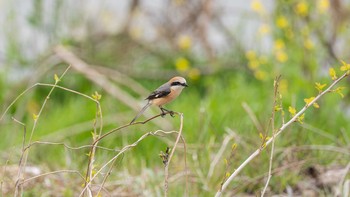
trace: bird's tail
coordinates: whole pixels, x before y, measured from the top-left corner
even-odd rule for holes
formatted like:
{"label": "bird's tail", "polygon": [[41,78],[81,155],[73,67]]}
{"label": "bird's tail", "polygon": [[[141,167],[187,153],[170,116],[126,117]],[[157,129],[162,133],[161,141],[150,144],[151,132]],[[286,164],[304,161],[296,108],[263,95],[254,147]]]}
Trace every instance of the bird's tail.
{"label": "bird's tail", "polygon": [[140,110],[140,111],[133,119],[130,123],[131,124],[144,113],[144,111],[153,103],[149,102]]}

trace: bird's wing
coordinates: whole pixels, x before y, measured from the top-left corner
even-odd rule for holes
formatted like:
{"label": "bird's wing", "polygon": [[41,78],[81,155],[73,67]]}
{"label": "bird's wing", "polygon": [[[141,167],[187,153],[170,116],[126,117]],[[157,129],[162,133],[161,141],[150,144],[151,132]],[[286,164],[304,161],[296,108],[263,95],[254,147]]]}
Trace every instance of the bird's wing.
{"label": "bird's wing", "polygon": [[164,84],[158,88],[149,95],[146,99],[151,100],[164,97],[168,95],[169,93],[170,95],[171,90],[172,89],[170,89],[168,84]]}

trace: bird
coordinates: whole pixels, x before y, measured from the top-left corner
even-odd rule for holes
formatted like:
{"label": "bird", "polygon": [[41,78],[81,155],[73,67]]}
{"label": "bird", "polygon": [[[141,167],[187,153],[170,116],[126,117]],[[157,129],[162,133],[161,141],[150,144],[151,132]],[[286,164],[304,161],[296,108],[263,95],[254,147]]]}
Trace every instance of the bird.
{"label": "bird", "polygon": [[159,107],[162,113],[161,116],[163,117],[166,113],[166,112],[170,113],[171,116],[173,116],[174,112],[163,108],[164,105],[172,101],[177,98],[185,87],[188,87],[187,83],[185,79],[185,78],[178,76],[172,78],[167,82],[159,87],[150,94],[145,100],[148,100],[147,104],[146,104],[134,118],[130,123],[131,124],[144,113],[144,112],[149,106],[154,105]]}

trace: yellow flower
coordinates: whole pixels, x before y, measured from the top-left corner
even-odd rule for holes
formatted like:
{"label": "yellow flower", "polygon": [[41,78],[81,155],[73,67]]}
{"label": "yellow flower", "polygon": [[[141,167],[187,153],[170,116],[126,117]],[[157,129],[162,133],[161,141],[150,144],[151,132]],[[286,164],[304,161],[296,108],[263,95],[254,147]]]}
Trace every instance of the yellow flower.
{"label": "yellow flower", "polygon": [[316,82],[315,85],[316,83],[315,88],[320,92],[322,92],[324,87],[326,87],[327,84],[323,84]]}
{"label": "yellow flower", "polygon": [[190,66],[190,62],[185,58],[182,57],[178,58],[177,57],[175,64],[177,70],[181,72],[184,72],[188,70]]}
{"label": "yellow flower", "polygon": [[278,39],[276,41],[275,39],[274,46],[275,51],[276,50],[280,50],[285,48],[285,45],[283,41],[284,40]]}
{"label": "yellow flower", "polygon": [[305,114],[300,115],[297,119],[297,121],[301,124],[303,124],[303,121],[305,117]]}
{"label": "yellow flower", "polygon": [[350,64],[348,64],[342,60],[341,61],[342,65],[340,69],[342,71],[350,71]]}
{"label": "yellow flower", "polygon": [[252,70],[254,70],[260,66],[260,64],[258,60],[254,59],[255,60],[249,60],[248,65],[248,67]]}
{"label": "yellow flower", "polygon": [[329,71],[329,75],[331,76],[332,80],[336,80],[337,78],[336,73],[334,68],[330,68]]}
{"label": "yellow flower", "polygon": [[200,75],[200,70],[196,68],[192,68],[192,70],[191,68],[188,74],[188,77],[192,80],[194,81],[199,79]]}
{"label": "yellow flower", "polygon": [[307,16],[309,11],[309,5],[305,2],[307,1],[300,1],[295,7],[295,12],[299,15],[303,17]]}
{"label": "yellow flower", "polygon": [[255,51],[251,50],[250,50],[246,52],[245,55],[248,60],[251,60],[256,59],[257,56],[256,55]]}
{"label": "yellow flower", "polygon": [[314,48],[314,44],[310,38],[309,38],[305,40],[304,41],[304,47],[309,50],[312,50]]}
{"label": "yellow flower", "polygon": [[288,110],[293,117],[296,113],[296,109],[290,106],[289,105],[289,109]]}
{"label": "yellow flower", "polygon": [[258,31],[260,35],[264,35],[269,33],[270,32],[270,28],[269,25],[265,24],[262,24],[259,29]]}
{"label": "yellow flower", "polygon": [[102,94],[101,96],[96,90],[94,94],[92,94],[92,98],[96,100],[97,101],[101,99],[102,98]]}
{"label": "yellow flower", "polygon": [[277,61],[283,63],[287,61],[288,59],[288,55],[283,51],[278,51],[275,53],[275,57]]}
{"label": "yellow flower", "polygon": [[177,43],[178,47],[183,50],[185,50],[189,49],[192,45],[192,38],[191,40],[190,36],[186,35],[182,35],[178,38]]}
{"label": "yellow flower", "polygon": [[259,0],[253,0],[251,4],[251,9],[256,12],[262,14],[265,10],[263,6]]}
{"label": "yellow flower", "polygon": [[324,13],[328,10],[330,5],[329,0],[318,0],[318,4],[317,6],[320,13]]}
{"label": "yellow flower", "polygon": [[339,87],[334,90],[332,91],[337,93],[343,98],[344,98],[344,94],[342,92],[343,89],[345,89],[345,87]]}
{"label": "yellow flower", "polygon": [[[312,97],[304,99],[304,102],[307,104],[305,105],[309,105],[315,98],[316,97]],[[313,105],[315,108],[319,108],[319,105],[315,102],[314,101]]]}
{"label": "yellow flower", "polygon": [[277,27],[281,28],[282,29],[286,28],[286,26],[287,28],[289,24],[286,18],[287,17],[281,16],[280,16],[276,19],[276,23]]}
{"label": "yellow flower", "polygon": [[265,80],[267,77],[267,73],[266,72],[261,70],[256,70],[258,71],[254,72],[254,77],[255,75],[256,79],[261,80]]}

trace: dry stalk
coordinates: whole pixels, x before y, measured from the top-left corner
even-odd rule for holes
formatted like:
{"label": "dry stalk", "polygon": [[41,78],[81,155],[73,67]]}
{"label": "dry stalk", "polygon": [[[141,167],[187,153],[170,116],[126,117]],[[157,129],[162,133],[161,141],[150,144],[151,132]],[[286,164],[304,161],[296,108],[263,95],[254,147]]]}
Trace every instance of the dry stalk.
{"label": "dry stalk", "polygon": [[[44,101],[37,115],[35,115],[33,127],[32,127],[30,135],[28,142],[30,144],[38,121],[43,110],[46,105],[47,102],[51,95],[57,84],[64,76],[67,72],[69,70],[70,66],[69,65],[59,78],[58,80],[55,80],[55,84],[54,85],[51,89]],[[16,196],[20,195],[21,197],[23,193],[23,189],[21,186],[21,191],[18,195],[18,187],[19,180],[24,168],[26,167],[26,165],[30,149],[27,150],[29,151],[24,152],[24,151],[22,152],[20,161],[19,165],[19,169],[18,178],[16,182],[15,192],[15,196]],[[25,136],[23,140],[23,146],[25,143]],[[21,150],[24,150],[24,146],[23,149]],[[23,164],[22,162],[23,160]]]}
{"label": "dry stalk", "polygon": [[[272,114],[269,123],[270,127],[271,125],[272,135],[272,141],[270,157],[269,164],[268,177],[265,186],[262,191],[261,196],[262,197],[264,196],[272,176],[272,167],[274,151],[275,143],[275,130],[274,126],[275,122],[275,116],[277,101],[278,98],[277,97],[279,93],[278,86],[279,88],[279,81],[281,76],[280,76],[276,78],[274,82],[274,94],[273,99]],[[267,128],[266,133],[268,133],[269,128]]]}
{"label": "dry stalk", "polygon": [[54,171],[45,173],[35,176],[32,177],[24,180],[19,184],[22,185],[28,182],[36,179],[39,178],[50,175],[54,174],[65,173],[70,173],[77,174],[81,177],[80,178],[84,180],[84,176],[77,170],[56,170],[58,171]]}
{"label": "dry stalk", "polygon": [[[149,136],[154,136],[158,134],[159,133],[167,134],[178,133],[177,131],[170,131],[168,132],[160,130],[156,130],[158,131],[150,132],[149,132],[141,136],[138,140],[133,143],[123,147],[118,153],[117,155],[116,155],[103,165],[94,175],[91,180],[89,180],[83,189],[79,196],[83,196],[84,192],[88,189],[87,188],[91,183],[102,171],[105,168],[110,164],[111,164],[121,155],[126,151],[138,145],[138,143],[142,141],[144,139]],[[100,192],[102,187],[101,186],[99,191]],[[107,172],[107,177],[110,172],[110,170],[108,174]],[[106,179],[106,176],[103,178]],[[113,166],[112,164],[111,166]]]}
{"label": "dry stalk", "polygon": [[332,88],[342,80],[348,76],[350,74],[346,73],[341,76],[335,80],[333,82],[327,89],[319,93],[310,103],[306,105],[297,113],[287,122],[280,127],[276,132],[270,139],[266,141],[265,146],[259,148],[255,151],[237,168],[224,183],[220,189],[216,193],[215,197],[217,197],[221,196],[223,192],[234,178],[238,175],[240,171],[252,161],[255,157],[259,155],[262,150],[263,150],[274,141],[275,138],[279,135],[289,126],[293,123],[296,122],[298,117],[300,116],[311,106],[323,96],[327,93],[332,91]]}
{"label": "dry stalk", "polygon": [[[169,171],[169,165],[175,151],[177,145],[180,139],[182,133],[183,127],[183,115],[184,114],[176,112],[180,117],[180,126],[177,138],[175,142],[174,146],[171,150],[171,152],[168,158],[168,161],[166,162],[164,170],[165,170],[164,187],[164,196],[167,197],[168,195],[168,178],[169,174],[168,169]],[[187,185],[187,180],[186,182],[186,187]],[[186,159],[186,154],[185,157]],[[187,187],[186,190],[187,192]]]}
{"label": "dry stalk", "polygon": [[[85,182],[85,186],[83,190],[80,195],[81,196],[83,195],[86,190],[87,190],[93,179],[110,163],[112,163],[110,170],[111,170],[114,165],[115,160],[119,157],[120,153],[121,154],[130,148],[131,148],[137,145],[141,140],[150,135],[154,135],[159,132],[161,132],[166,133],[166,132],[159,130],[154,133],[150,132],[145,134],[134,143],[130,145],[126,146],[114,157],[102,166],[99,171],[96,172],[91,178],[87,180],[86,178]],[[119,131],[130,126],[138,124],[144,124],[158,117],[162,116],[162,114],[158,114],[158,115],[152,117],[144,121],[135,122],[131,124],[127,124],[114,129],[102,135],[93,142],[91,146],[92,148],[100,141],[104,138],[115,132]],[[183,126],[182,121],[182,113],[176,112],[173,113],[178,114],[181,118],[181,123],[180,125],[181,131]],[[108,172],[102,183],[103,185],[109,174]],[[98,192],[99,193],[100,192],[102,187],[101,186]],[[166,112],[165,114],[170,114],[170,112]],[[88,166],[90,166],[90,160]],[[178,138],[177,141],[178,143]]]}

